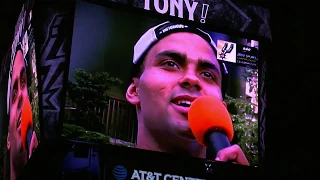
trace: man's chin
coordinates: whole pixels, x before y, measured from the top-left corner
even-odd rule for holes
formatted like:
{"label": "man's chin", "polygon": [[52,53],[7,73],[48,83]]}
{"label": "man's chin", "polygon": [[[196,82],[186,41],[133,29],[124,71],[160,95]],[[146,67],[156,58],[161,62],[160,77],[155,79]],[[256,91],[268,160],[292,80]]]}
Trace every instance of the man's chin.
{"label": "man's chin", "polygon": [[20,146],[18,147],[17,147],[16,151],[14,151],[10,152],[10,156],[12,156],[14,161],[21,162],[22,162],[21,164],[23,164],[24,161],[25,163],[27,159],[27,154],[23,147],[24,146]]}
{"label": "man's chin", "polygon": [[14,167],[13,168],[17,171],[19,172],[20,171],[23,169],[27,162],[27,157],[25,156],[19,156],[12,159],[13,160],[12,162]]}
{"label": "man's chin", "polygon": [[196,141],[196,139],[192,132],[190,131],[192,130],[188,130],[186,131],[181,131],[177,132],[178,136],[183,139],[189,141]]}

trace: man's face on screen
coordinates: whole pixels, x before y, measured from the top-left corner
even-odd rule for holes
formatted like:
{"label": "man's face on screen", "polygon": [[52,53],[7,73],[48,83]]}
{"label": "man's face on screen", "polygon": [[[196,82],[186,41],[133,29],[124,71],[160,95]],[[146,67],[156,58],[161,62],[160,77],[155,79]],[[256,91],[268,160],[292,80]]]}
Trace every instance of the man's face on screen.
{"label": "man's face on screen", "polygon": [[15,58],[12,75],[10,87],[10,118],[8,130],[8,148],[10,151],[11,161],[15,168],[20,168],[24,166],[27,160],[27,154],[22,145],[21,138],[21,116],[23,101],[23,99],[28,97],[26,67],[23,59],[23,55],[21,51],[18,51]]}
{"label": "man's face on screen", "polygon": [[182,32],[169,35],[161,40],[150,49],[145,58],[145,68],[140,78],[136,80],[137,94],[139,99],[138,108],[139,123],[143,123],[146,128],[160,136],[165,134],[182,137],[188,139],[194,139],[187,120],[187,115],[189,108],[191,102],[196,98],[203,95],[210,95],[222,99],[221,90],[221,74],[219,65],[216,56],[209,43],[196,34]]}

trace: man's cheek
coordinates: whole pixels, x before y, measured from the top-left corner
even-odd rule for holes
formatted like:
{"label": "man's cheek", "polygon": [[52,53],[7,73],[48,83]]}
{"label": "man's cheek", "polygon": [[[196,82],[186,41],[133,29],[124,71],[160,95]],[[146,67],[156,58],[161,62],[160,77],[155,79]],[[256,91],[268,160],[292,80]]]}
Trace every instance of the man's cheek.
{"label": "man's cheek", "polygon": [[23,96],[23,98],[28,98],[28,91],[26,85],[22,92]]}
{"label": "man's cheek", "polygon": [[165,87],[160,87],[159,92],[159,93],[163,93],[166,92],[167,88],[168,87],[163,86]]}
{"label": "man's cheek", "polygon": [[10,112],[10,123],[11,123],[15,120],[16,116],[16,113],[17,111],[15,107],[11,107]]}
{"label": "man's cheek", "polygon": [[205,95],[208,95],[217,97],[221,98],[222,96],[221,97],[222,94],[220,90],[220,88],[213,88],[215,89],[210,89],[209,91],[209,89],[205,91]]}

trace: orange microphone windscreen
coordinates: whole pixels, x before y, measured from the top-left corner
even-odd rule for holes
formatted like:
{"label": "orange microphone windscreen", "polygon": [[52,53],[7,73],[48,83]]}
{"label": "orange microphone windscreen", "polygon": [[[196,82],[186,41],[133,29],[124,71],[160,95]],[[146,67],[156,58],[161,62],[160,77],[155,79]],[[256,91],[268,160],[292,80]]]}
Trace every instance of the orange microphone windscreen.
{"label": "orange microphone windscreen", "polygon": [[31,129],[33,124],[32,117],[32,113],[31,106],[30,102],[28,98],[24,98],[24,101],[22,106],[21,123],[21,136],[22,144],[25,150],[27,150],[26,143],[27,145],[27,132],[30,127]]}
{"label": "orange microphone windscreen", "polygon": [[189,109],[188,115],[188,119],[190,127],[195,137],[199,143],[206,147],[207,147],[205,142],[204,137],[208,131],[215,129],[219,129],[225,132],[228,139],[230,142],[232,139],[234,134],[232,121],[230,115],[222,101],[212,96],[201,96],[197,98],[197,99],[193,101]]}

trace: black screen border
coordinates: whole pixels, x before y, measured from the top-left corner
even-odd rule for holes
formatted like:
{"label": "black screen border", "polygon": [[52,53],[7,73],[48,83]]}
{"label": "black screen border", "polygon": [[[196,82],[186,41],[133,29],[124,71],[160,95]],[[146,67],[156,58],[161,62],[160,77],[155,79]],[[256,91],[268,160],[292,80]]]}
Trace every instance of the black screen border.
{"label": "black screen border", "polygon": [[[265,124],[265,121],[262,123],[260,119],[261,108],[260,93],[261,83],[265,83],[264,84],[264,91],[266,91],[266,81],[267,77],[261,82],[261,77],[260,72],[262,72],[262,66],[268,66],[268,62],[270,58],[270,52],[271,48],[272,40],[264,36],[258,35],[251,33],[243,32],[226,28],[220,28],[215,26],[197,22],[172,16],[165,14],[161,14],[157,12],[151,10],[147,10],[140,8],[134,7],[130,4],[126,4],[115,2],[109,0],[105,1],[97,0],[71,0],[75,3],[77,1],[81,1],[104,7],[110,8],[116,11],[131,13],[137,15],[141,15],[160,20],[167,21],[172,21],[178,23],[186,24],[192,26],[202,29],[218,33],[224,34],[238,38],[251,39],[255,40],[259,42],[258,61],[258,66],[257,68],[259,72],[258,89],[259,94],[258,101],[258,141],[259,145],[258,148],[259,158],[258,169],[264,169],[266,159],[265,154],[265,150],[266,146],[264,140],[265,142],[265,136],[261,137],[262,124]],[[68,56],[68,64],[66,68],[63,87],[62,90],[62,103],[60,107],[60,117],[59,122],[60,124],[59,135],[61,135],[62,131],[64,112],[64,101],[66,98],[66,90],[68,78],[69,71],[70,71],[69,67],[71,50],[72,42],[73,28],[73,24],[70,36],[71,41],[68,49],[70,54]],[[266,71],[264,75],[266,77],[268,76],[268,67],[265,67]],[[73,10],[73,23],[74,19],[75,12]],[[264,126],[263,128],[264,133],[266,128]],[[262,143],[264,143],[263,151],[262,148]],[[267,107],[263,110],[266,111]],[[263,61],[261,57],[263,57]]]}

